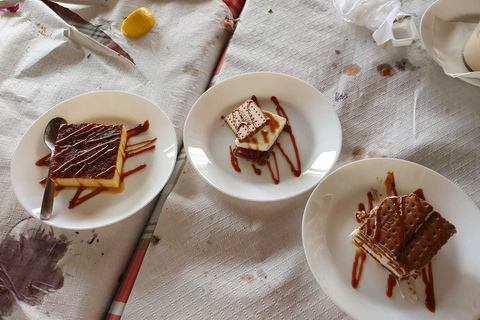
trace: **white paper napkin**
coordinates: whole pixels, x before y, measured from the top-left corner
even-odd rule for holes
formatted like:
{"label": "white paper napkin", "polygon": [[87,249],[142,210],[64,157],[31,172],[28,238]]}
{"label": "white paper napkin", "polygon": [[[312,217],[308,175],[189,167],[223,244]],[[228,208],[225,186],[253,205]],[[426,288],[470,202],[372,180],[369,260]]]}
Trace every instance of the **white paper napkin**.
{"label": "white paper napkin", "polygon": [[439,60],[446,74],[454,78],[459,77],[480,78],[480,72],[470,72],[465,65],[463,58],[463,51],[471,35],[478,24],[474,23],[458,22],[447,21],[436,17],[434,19],[433,32],[433,46]]}

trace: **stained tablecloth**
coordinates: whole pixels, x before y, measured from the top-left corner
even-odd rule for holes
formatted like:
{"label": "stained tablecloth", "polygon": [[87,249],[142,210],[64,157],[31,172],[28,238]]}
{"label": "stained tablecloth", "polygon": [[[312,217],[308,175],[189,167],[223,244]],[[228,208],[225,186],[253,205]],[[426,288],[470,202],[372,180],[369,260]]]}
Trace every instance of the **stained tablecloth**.
{"label": "stained tablecloth", "polygon": [[[43,113],[62,101],[90,91],[117,90],[135,93],[153,101],[165,111],[175,126],[179,144],[182,138],[183,123],[190,107],[206,87],[229,35],[222,27],[221,22],[224,17],[231,17],[231,12],[221,0],[139,1],[108,0],[70,1],[63,4],[81,15],[85,19],[101,26],[136,62],[136,66],[115,54],[111,55],[91,42],[87,41],[39,0],[19,0],[20,10],[15,13],[0,10],[0,237],[0,315],[5,318],[18,319],[101,319],[106,313],[115,293],[121,274],[125,269],[151,210],[153,203],[130,218],[113,226],[95,230],[77,232],[46,228],[29,216],[17,201],[10,182],[10,163],[17,145],[29,126]],[[154,14],[157,22],[151,32],[139,38],[129,39],[121,35],[120,26],[127,14],[142,6],[148,7]]]}
{"label": "stained tablecloth", "polygon": [[[445,75],[442,70],[428,55],[420,40],[405,48],[379,47],[373,42],[370,31],[345,23],[334,9],[330,0],[269,1],[247,0],[216,83],[244,72],[268,71],[285,73],[307,81],[325,94],[337,111],[343,130],[343,149],[335,169],[352,161],[374,157],[391,157],[409,160],[431,168],[453,181],[471,197],[478,206],[480,202],[480,129],[480,89]],[[125,312],[125,318],[132,319],[296,319],[345,319],[349,317],[326,296],[309,270],[302,247],[301,224],[303,210],[311,191],[293,199],[271,204],[252,203],[234,199],[210,187],[188,163],[177,185],[168,199],[155,233],[162,240],[149,248]],[[433,1],[405,0],[401,11],[412,14],[418,27],[422,14]]]}

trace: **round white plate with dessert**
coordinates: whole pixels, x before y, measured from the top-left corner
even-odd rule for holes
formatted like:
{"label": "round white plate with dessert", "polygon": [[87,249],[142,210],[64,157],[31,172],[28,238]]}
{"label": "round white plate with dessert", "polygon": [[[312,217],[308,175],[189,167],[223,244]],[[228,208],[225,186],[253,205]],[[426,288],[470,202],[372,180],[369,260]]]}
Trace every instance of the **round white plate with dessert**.
{"label": "round white plate with dessert", "polygon": [[[477,0],[464,0],[460,1],[456,0],[438,0],[427,9],[422,17],[420,29],[422,38],[426,48],[431,57],[441,66],[436,52],[434,48],[433,38],[434,40],[433,30],[434,22],[436,17],[447,21],[454,21],[473,22],[478,23],[480,20],[480,2]],[[480,79],[469,77],[459,76],[460,79],[466,82],[474,85],[480,87]]]}
{"label": "round white plate with dessert", "polygon": [[[302,226],[303,245],[308,263],[312,272],[324,291],[347,313],[357,319],[477,319],[480,315],[480,257],[476,244],[480,242],[480,234],[477,229],[480,224],[480,211],[471,199],[456,185],[441,175],[425,167],[408,161],[393,159],[369,159],[350,163],[335,171],[322,181],[313,192],[305,208]],[[374,256],[382,265],[376,263],[370,256]],[[397,275],[389,277],[389,271]],[[397,284],[396,279],[405,279]]]}
{"label": "round white plate with dessert", "polygon": [[286,75],[273,73],[250,73],[237,76],[219,83],[207,91],[196,101],[187,118],[184,130],[184,144],[188,157],[196,171],[213,187],[231,196],[241,199],[253,201],[275,201],[296,196],[312,188],[327,175],[335,163],[340,153],[342,138],[341,127],[337,114],[324,95],[312,86],[298,79]]}
{"label": "round white plate with dessert", "polygon": [[45,188],[40,182],[45,183],[49,164],[49,150],[44,143],[44,131],[49,121],[56,117],[62,117],[68,122],[59,133],[51,167],[56,190],[52,215],[49,220],[41,220],[47,224],[64,229],[82,230],[103,227],[122,220],[134,214],[150,202],[164,187],[173,170],[177,154],[177,142],[174,127],[166,115],[158,106],[146,99],[130,93],[111,91],[84,94],[62,102],[41,116],[25,133],[17,148],[11,164],[11,177],[14,191],[20,203],[34,217],[40,220],[40,209]]}

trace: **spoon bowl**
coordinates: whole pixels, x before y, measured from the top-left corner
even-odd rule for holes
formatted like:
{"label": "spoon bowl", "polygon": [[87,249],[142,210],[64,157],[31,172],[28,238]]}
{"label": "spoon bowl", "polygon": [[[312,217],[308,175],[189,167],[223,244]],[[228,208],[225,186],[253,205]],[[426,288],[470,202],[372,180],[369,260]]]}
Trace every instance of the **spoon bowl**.
{"label": "spoon bowl", "polygon": [[[49,179],[50,173],[50,165],[49,167],[46,182],[44,194],[41,208],[40,217],[42,220],[46,220],[50,219],[53,207],[54,195],[54,183]],[[51,151],[51,155],[52,157],[55,146],[55,143],[57,139],[59,129],[62,125],[67,123],[67,121],[60,117],[56,117],[51,120],[47,125],[44,132],[44,141],[46,145]]]}

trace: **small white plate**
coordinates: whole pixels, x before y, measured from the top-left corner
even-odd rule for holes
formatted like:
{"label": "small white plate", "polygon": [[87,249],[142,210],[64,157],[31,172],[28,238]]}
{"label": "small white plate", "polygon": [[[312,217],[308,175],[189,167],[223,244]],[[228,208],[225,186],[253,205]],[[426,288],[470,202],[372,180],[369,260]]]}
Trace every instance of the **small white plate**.
{"label": "small white plate", "polygon": [[164,112],[153,103],[146,99],[139,96],[123,92],[105,91],[85,94],[60,103],[41,116],[27,131],[21,140],[17,148],[11,164],[11,175],[14,191],[20,203],[32,216],[38,219],[44,189],[38,182],[47,176],[47,167],[37,167],[34,162],[49,153],[49,149],[45,145],[43,141],[43,133],[48,122],[55,117],[64,117],[69,123],[92,122],[104,124],[123,124],[129,129],[149,119],[150,127],[147,132],[132,138],[130,142],[141,141],[158,137],[155,149],[128,160],[125,165],[125,172],[145,163],[148,167],[125,179],[125,191],[118,194],[101,194],[72,209],[68,209],[68,205],[76,190],[62,190],[55,198],[52,216],[50,220],[44,220],[45,223],[59,228],[79,230],[97,228],[109,225],[127,218],[145,206],[159,193],[166,183],[173,170],[177,153],[176,135],[172,124]]}
{"label": "small white plate", "polygon": [[[478,246],[480,242],[480,211],[469,197],[453,183],[439,174],[423,166],[406,161],[394,159],[370,159],[351,163],[342,167],[331,174],[314,190],[305,209],[302,226],[303,243],[308,263],[316,279],[323,289],[343,310],[356,319],[388,319],[392,320],[401,319],[465,319],[476,320],[480,315],[480,258]],[[403,300],[396,285],[391,299],[386,296],[387,272],[370,259],[365,260],[362,278],[356,290],[351,287],[351,274],[356,248],[350,241],[349,234],[358,226],[354,214],[360,201],[368,206],[366,193],[373,187],[385,196],[383,181],[388,171],[394,171],[396,187],[399,194],[407,194],[419,188],[423,188],[426,199],[444,217],[456,226],[457,232],[432,260],[436,305],[435,313],[428,312],[424,304],[425,298],[423,281],[419,279],[417,284],[418,300],[416,304]]]}
{"label": "small white plate", "polygon": [[[196,101],[187,118],[184,130],[184,143],[188,157],[196,170],[209,184],[232,197],[253,201],[275,201],[296,196],[310,189],[323,179],[333,166],[340,153],[342,138],[340,122],[334,110],[324,95],[307,83],[289,76],[275,73],[251,73],[234,77],[220,83],[211,88]],[[235,147],[235,136],[230,129],[221,118],[250,98],[255,94],[262,109],[275,113],[275,104],[269,99],[275,95],[289,118],[297,143],[302,166],[302,172],[299,178],[295,177],[280,152],[276,152],[280,175],[280,184],[274,185],[267,166],[259,167],[263,173],[259,177],[252,171],[251,162],[238,158],[241,173],[235,172],[230,161],[229,146]],[[278,140],[295,162],[295,154],[288,134],[283,133]],[[275,167],[271,156],[273,171]]]}
{"label": "small white plate", "polygon": [[[441,66],[433,46],[433,26],[435,18],[436,17],[449,21],[477,22],[480,20],[480,1],[476,0],[439,0],[431,5],[425,12],[421,21],[421,34],[425,47],[432,58]],[[465,77],[458,77],[462,80],[475,86],[480,87],[480,79]]]}

